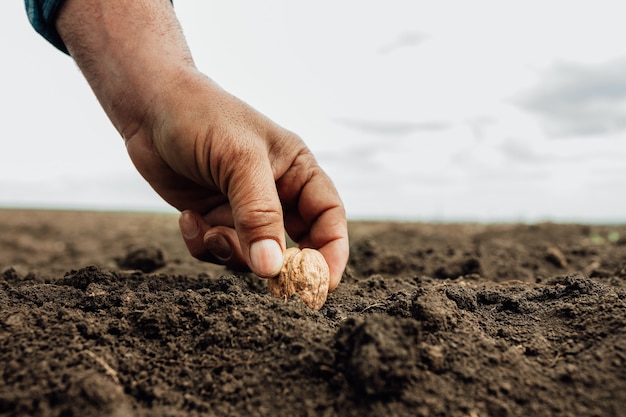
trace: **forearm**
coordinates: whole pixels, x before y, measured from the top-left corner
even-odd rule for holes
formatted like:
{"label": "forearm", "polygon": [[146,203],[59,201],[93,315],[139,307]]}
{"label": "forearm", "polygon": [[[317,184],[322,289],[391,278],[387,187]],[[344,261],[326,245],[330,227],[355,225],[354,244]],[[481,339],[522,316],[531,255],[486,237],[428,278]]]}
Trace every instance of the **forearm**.
{"label": "forearm", "polygon": [[153,103],[158,96],[169,89],[174,88],[181,77],[189,71],[195,71],[193,61],[171,3],[167,0],[66,0],[57,18],[57,29],[67,48],[86,78],[108,116],[122,136],[126,138],[134,133],[149,115]]}

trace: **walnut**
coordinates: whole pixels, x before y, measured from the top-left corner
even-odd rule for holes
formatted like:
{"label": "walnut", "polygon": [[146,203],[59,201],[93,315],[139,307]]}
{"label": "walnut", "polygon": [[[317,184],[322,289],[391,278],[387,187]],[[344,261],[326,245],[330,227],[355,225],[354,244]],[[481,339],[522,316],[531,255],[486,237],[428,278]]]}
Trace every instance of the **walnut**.
{"label": "walnut", "polygon": [[322,307],[326,300],[329,288],[330,276],[329,268],[324,258],[320,252],[316,250],[306,248],[302,250],[295,248],[288,248],[285,253],[283,266],[278,276],[271,279],[267,283],[269,292],[273,297],[287,299],[294,294],[298,294],[304,303],[316,312]]}

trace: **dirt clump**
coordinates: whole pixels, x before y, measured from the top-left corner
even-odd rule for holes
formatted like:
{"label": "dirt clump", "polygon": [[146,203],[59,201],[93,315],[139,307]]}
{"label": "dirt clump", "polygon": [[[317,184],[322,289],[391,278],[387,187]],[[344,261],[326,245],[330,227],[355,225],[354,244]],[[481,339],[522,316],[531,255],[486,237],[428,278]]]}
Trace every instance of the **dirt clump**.
{"label": "dirt clump", "polygon": [[[569,416],[622,416],[626,400],[626,248],[619,236],[626,236],[626,226],[537,224],[533,225],[488,225],[360,222],[350,224],[352,258],[341,283],[319,311],[313,311],[295,297],[284,300],[269,296],[264,279],[195,261],[187,254],[173,215],[2,210],[0,214],[0,360],[0,416],[241,416],[303,415],[308,416]],[[137,258],[164,260],[156,268],[126,264],[131,248],[147,248],[156,241],[161,252],[145,251]]]}

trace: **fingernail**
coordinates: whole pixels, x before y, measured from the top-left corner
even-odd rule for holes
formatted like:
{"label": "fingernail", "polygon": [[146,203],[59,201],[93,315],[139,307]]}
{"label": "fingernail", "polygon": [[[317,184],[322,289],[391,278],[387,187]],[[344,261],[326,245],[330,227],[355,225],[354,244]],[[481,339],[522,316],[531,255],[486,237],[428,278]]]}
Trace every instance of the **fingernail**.
{"label": "fingernail", "polygon": [[182,212],[179,221],[179,225],[181,232],[186,239],[192,239],[197,237],[199,230],[199,226],[194,216],[190,213],[186,212]]}
{"label": "fingernail", "polygon": [[232,255],[233,251],[231,246],[224,236],[220,234],[212,234],[204,237],[204,246],[215,256],[222,261],[226,261],[230,259]]}
{"label": "fingernail", "polygon": [[251,269],[258,275],[264,277],[273,277],[279,273],[283,262],[283,254],[278,242],[272,239],[265,239],[253,243],[250,248]]}

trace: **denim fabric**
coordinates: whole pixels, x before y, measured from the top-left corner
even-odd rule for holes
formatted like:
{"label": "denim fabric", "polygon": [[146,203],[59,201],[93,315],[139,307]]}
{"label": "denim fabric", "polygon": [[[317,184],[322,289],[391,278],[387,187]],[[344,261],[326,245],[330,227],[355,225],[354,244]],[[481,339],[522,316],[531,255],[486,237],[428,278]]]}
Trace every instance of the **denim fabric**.
{"label": "denim fabric", "polygon": [[68,52],[66,47],[56,29],[55,24],[57,14],[64,0],[25,0],[25,5],[27,14],[30,21],[35,30],[56,47],[67,54]]}

